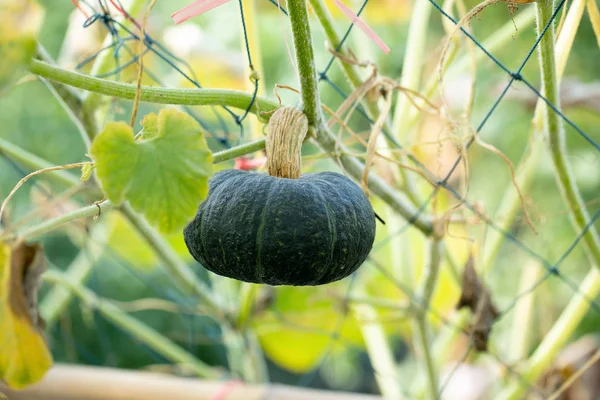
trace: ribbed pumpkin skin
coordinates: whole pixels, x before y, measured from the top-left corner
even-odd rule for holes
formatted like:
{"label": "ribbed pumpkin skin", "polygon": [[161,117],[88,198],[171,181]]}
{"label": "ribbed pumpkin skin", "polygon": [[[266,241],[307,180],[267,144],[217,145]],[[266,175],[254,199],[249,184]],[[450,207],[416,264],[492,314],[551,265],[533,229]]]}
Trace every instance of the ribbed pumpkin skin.
{"label": "ribbed pumpkin skin", "polygon": [[369,254],[375,238],[375,215],[370,203],[360,188],[345,176],[330,172],[303,175],[298,179],[285,179],[237,170],[224,170],[216,173],[211,182],[208,196],[201,205],[195,218],[184,230],[185,242],[192,256],[208,270],[220,275],[243,281],[273,285],[318,285],[340,280],[357,270]]}

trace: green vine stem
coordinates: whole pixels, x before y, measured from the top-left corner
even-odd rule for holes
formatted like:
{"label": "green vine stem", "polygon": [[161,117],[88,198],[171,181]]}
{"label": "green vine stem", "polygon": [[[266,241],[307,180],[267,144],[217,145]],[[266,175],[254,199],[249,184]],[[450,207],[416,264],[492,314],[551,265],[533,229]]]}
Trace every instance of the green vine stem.
{"label": "green vine stem", "polygon": [[559,318],[554,324],[525,365],[523,369],[519,371],[520,379],[512,384],[499,394],[497,400],[515,400],[522,399],[524,393],[527,388],[524,382],[532,384],[548,369],[557,354],[567,342],[586,314],[590,307],[590,299],[596,298],[600,293],[600,271],[597,265],[591,267],[589,272],[582,282],[579,292],[575,294]]}
{"label": "green vine stem", "polygon": [[247,143],[225,150],[219,152],[213,153],[213,163],[218,163],[249,154],[265,149],[266,142],[264,138]]}
{"label": "green vine stem", "polygon": [[[335,28],[333,19],[323,0],[308,0],[332,48],[336,50],[342,40]],[[356,88],[363,83],[356,66],[344,61],[340,60],[340,65],[348,81],[353,88]],[[348,56],[347,52],[340,48],[339,53],[344,56]]]}
{"label": "green vine stem", "polygon": [[178,345],[168,339],[163,335],[150,327],[120,310],[117,306],[106,300],[98,298],[95,294],[88,289],[70,280],[62,273],[56,270],[52,270],[44,273],[43,277],[44,281],[60,285],[66,289],[71,291],[85,303],[97,310],[109,321],[124,330],[149,347],[169,360],[193,372],[199,376],[206,378],[217,378],[222,375],[213,368],[199,360]]}
{"label": "green vine stem", "polygon": [[[429,26],[428,22],[433,6],[426,0],[418,0],[414,3],[406,42],[407,46],[403,64],[402,75],[400,79],[400,86],[407,89],[418,91],[420,87],[421,76],[421,72],[423,68],[423,58],[426,47],[427,35]],[[391,134],[402,139],[407,139],[409,131],[408,126],[408,115],[411,109],[411,103],[406,93],[399,92],[395,109],[393,114],[392,125],[390,130]],[[417,191],[416,186],[412,179],[405,173],[403,173],[403,178],[410,198],[417,201],[420,206],[423,202]],[[401,173],[405,170],[401,168]]]}
{"label": "green vine stem", "polygon": [[[554,358],[570,337],[585,315],[591,305],[589,299],[596,298],[600,292],[600,248],[596,231],[591,227],[583,238],[586,248],[593,261],[590,271],[584,280],[578,293],[574,297],[528,361],[522,373],[526,381],[531,383],[536,381],[551,364]],[[564,129],[558,115],[548,107],[544,105],[543,109],[544,124],[547,132],[551,155],[555,167],[558,184],[568,206],[572,220],[577,229],[581,230],[589,223],[589,217],[574,181],[566,156]],[[553,24],[548,30],[540,43],[539,53],[544,96],[559,110],[560,106],[558,92],[558,76],[555,56],[554,29]],[[538,22],[538,33],[542,30],[550,20],[553,12],[553,1],[536,2]],[[515,382],[499,395],[500,400],[513,400],[521,398],[525,388],[521,382]],[[558,64],[558,69],[564,68],[564,62]]]}
{"label": "green vine stem", "polygon": [[78,96],[71,88],[43,79],[42,80],[43,83],[59,103],[79,132],[86,149],[91,146],[91,138],[89,138],[87,134],[88,130],[84,127],[83,122],[84,115],[76,116],[73,110],[75,107],[74,103],[80,100]]}
{"label": "green vine stem", "polygon": [[[567,157],[565,133],[562,118],[545,104],[544,108],[544,123],[558,184],[569,211],[575,229],[579,232],[589,225],[590,219],[585,203],[581,197]],[[561,110],[555,54],[554,29],[553,23],[540,42],[539,51],[543,93],[547,100],[559,110]],[[583,237],[583,242],[594,265],[600,268],[600,239],[595,228],[591,225]],[[538,17],[538,35],[549,21],[553,13],[553,0],[544,0],[536,3]]]}
{"label": "green vine stem", "polygon": [[435,400],[439,399],[439,392],[438,375],[436,369],[436,365],[432,355],[431,349],[432,345],[429,340],[428,326],[427,321],[427,314],[437,281],[441,261],[443,254],[443,241],[439,238],[432,238],[430,246],[430,259],[424,271],[422,273],[421,280],[415,296],[420,300],[419,311],[414,325],[417,337],[415,341],[415,346],[422,357],[424,361],[425,374],[428,381],[428,388],[430,392],[430,399]]}
{"label": "green vine stem", "polygon": [[[252,95],[240,91],[221,89],[179,89],[143,86],[140,100],[151,103],[181,105],[225,105],[242,110],[246,109],[252,100]],[[123,99],[134,100],[136,91],[136,85],[122,83],[94,77],[76,72],[65,70],[34,59],[29,66],[29,72],[50,80],[96,93]],[[250,111],[260,116],[260,111],[269,111],[277,108],[277,103],[258,97]]]}
{"label": "green vine stem", "polygon": [[311,127],[318,127],[322,121],[322,115],[318,88],[317,73],[314,60],[314,53],[306,0],[288,0],[288,10],[291,27],[300,81],[303,112],[306,116]]}

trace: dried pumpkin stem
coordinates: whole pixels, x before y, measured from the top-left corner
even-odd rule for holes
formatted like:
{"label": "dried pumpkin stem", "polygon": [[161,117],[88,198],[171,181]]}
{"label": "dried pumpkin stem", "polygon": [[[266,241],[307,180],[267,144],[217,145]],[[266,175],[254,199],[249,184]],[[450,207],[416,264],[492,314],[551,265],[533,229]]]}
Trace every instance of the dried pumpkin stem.
{"label": "dried pumpkin stem", "polygon": [[274,113],[269,122],[266,144],[267,162],[267,166],[269,175],[281,178],[298,179],[300,176],[302,166],[301,151],[302,144],[307,135],[308,127],[308,119],[303,113],[294,107],[289,106],[280,108]]}

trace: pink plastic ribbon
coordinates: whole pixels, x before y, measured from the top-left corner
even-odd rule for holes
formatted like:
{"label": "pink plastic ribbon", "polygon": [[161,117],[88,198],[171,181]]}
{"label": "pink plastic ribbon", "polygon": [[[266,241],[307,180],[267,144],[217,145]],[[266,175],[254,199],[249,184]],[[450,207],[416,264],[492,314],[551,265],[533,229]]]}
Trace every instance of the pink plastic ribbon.
{"label": "pink plastic ribbon", "polygon": [[230,0],[197,0],[182,9],[180,9],[170,16],[174,20],[175,24],[179,24],[188,20],[189,19],[202,14],[215,8],[228,2]]}
{"label": "pink plastic ribbon", "polygon": [[356,25],[370,38],[372,39],[385,54],[388,54],[390,50],[388,46],[384,43],[374,31],[345,5],[339,0],[334,0],[334,2],[339,9]]}

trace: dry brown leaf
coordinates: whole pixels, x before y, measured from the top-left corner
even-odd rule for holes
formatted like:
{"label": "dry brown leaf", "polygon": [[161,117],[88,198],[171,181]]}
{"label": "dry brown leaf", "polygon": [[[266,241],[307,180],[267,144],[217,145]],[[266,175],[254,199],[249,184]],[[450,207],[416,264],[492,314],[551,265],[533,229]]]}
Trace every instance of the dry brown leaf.
{"label": "dry brown leaf", "polygon": [[499,316],[499,312],[493,303],[488,290],[478,277],[474,267],[473,255],[470,255],[463,272],[461,296],[456,307],[458,309],[465,307],[470,308],[474,315],[471,327],[471,333],[474,349],[480,352],[487,352],[487,346],[491,330],[494,323]]}

